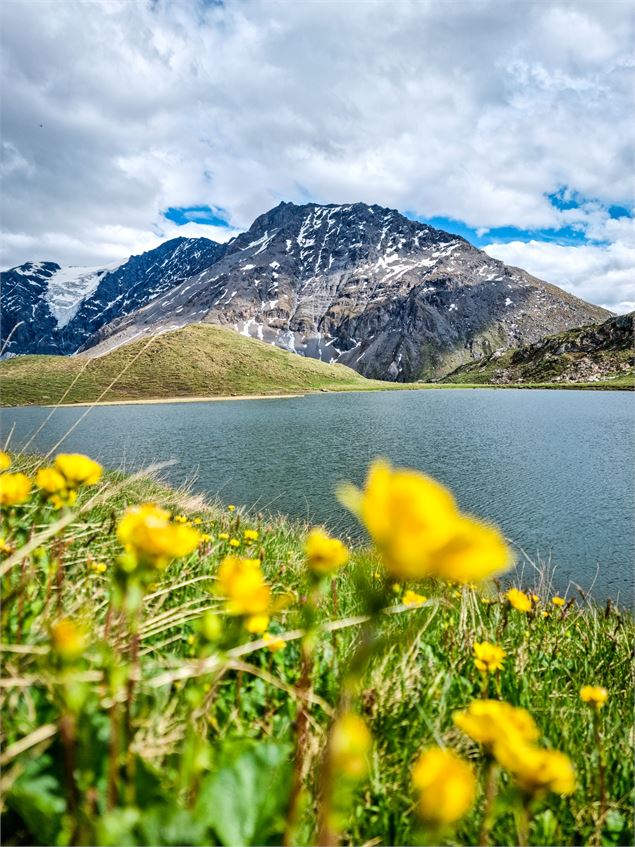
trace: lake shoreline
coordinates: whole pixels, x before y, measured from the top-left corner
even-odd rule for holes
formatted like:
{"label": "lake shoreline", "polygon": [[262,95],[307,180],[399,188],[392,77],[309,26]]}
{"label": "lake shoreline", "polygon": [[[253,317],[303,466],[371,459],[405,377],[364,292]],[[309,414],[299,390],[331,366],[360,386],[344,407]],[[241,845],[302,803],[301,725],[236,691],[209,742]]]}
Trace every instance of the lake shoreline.
{"label": "lake shoreline", "polygon": [[605,383],[531,383],[507,384],[449,383],[390,383],[383,387],[376,387],[348,389],[322,389],[297,392],[264,394],[260,393],[189,396],[176,396],[145,398],[133,398],[87,402],[51,403],[0,404],[0,409],[27,408],[75,408],[130,405],[147,405],[185,403],[201,403],[240,400],[262,400],[299,398],[323,394],[362,394],[389,391],[455,390],[459,389],[476,390],[550,390],[610,391],[621,392],[634,390],[635,386],[609,386]]}

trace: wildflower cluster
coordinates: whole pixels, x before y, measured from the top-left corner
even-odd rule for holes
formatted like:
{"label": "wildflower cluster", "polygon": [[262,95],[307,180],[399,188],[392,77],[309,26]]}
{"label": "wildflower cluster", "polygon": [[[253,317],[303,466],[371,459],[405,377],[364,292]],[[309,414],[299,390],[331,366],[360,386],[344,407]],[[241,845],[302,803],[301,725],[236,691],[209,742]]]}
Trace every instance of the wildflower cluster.
{"label": "wildflower cluster", "polygon": [[[379,461],[372,464],[363,490],[344,486],[340,495],[370,536],[372,549],[352,549],[321,527],[289,532],[233,506],[216,511],[156,495],[151,487],[139,498],[124,491],[102,506],[104,487],[91,498],[80,493],[102,481],[102,467],[87,456],[62,454],[37,469],[0,452],[0,566],[3,570],[2,644],[10,646],[0,696],[11,712],[5,751],[8,819],[11,839],[57,844],[296,843],[481,843],[527,843],[529,833],[540,843],[556,843],[547,812],[555,807],[572,832],[595,838],[618,820],[624,801],[610,798],[604,729],[614,709],[615,675],[559,693],[532,700],[549,660],[557,662],[568,625],[582,617],[571,600],[483,583],[510,567],[513,556],[500,530],[462,513],[450,491],[428,476]],[[595,744],[597,784],[587,777],[579,750],[574,771],[571,735],[558,732],[559,715],[573,713],[587,744]],[[573,807],[577,783],[592,799]]]}

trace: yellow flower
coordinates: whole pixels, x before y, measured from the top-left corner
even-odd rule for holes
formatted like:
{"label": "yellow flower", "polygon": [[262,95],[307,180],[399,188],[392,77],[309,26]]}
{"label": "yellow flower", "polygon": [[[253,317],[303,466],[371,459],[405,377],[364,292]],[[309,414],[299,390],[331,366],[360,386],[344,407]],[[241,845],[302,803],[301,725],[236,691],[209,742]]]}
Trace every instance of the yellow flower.
{"label": "yellow flower", "polygon": [[45,467],[37,471],[36,478],[36,484],[45,495],[48,501],[57,509],[67,506],[73,505],[77,498],[76,492],[70,488],[66,479],[55,467]]}
{"label": "yellow flower", "polygon": [[232,504],[231,504],[227,506],[229,512],[234,512],[236,508],[236,506]]}
{"label": "yellow flower", "polygon": [[102,466],[85,455],[79,454],[58,454],[55,459],[55,468],[65,477],[68,487],[75,488],[81,485],[92,485],[97,483],[101,477],[102,473]]}
{"label": "yellow flower", "polygon": [[92,572],[96,574],[103,574],[107,569],[107,565],[102,562],[91,562],[90,567]]}
{"label": "yellow flower", "polygon": [[0,536],[0,553],[6,553],[8,554],[13,552],[13,548],[8,544],[6,539],[4,536]]}
{"label": "yellow flower", "polygon": [[478,670],[485,673],[490,673],[502,669],[506,653],[501,647],[495,644],[487,642],[482,642],[473,644],[474,659],[475,665]]}
{"label": "yellow flower", "polygon": [[554,596],[551,601],[554,606],[558,607],[562,607],[564,606],[566,602],[562,597],[558,596]]}
{"label": "yellow flower", "polygon": [[169,521],[169,512],[153,504],[144,504],[127,509],[119,523],[117,532],[119,540],[127,549],[131,550],[142,560],[146,560],[159,569],[165,568],[171,559],[185,556],[191,553],[199,545],[199,534],[193,529],[187,526],[174,524]]}
{"label": "yellow flower", "polygon": [[207,533],[202,533],[200,536],[200,541],[206,543],[212,542],[214,539],[212,535]]}
{"label": "yellow flower", "polygon": [[264,614],[257,614],[259,615],[254,615],[248,618],[245,624],[247,631],[253,634],[263,633],[267,629],[270,619],[268,615]]}
{"label": "yellow flower", "polygon": [[188,522],[188,517],[182,514],[178,514],[174,516],[174,522],[176,523],[183,524],[187,524]]}
{"label": "yellow flower", "polygon": [[540,599],[538,595],[534,594],[531,595],[531,600],[532,600],[534,604],[538,604],[540,601]]}
{"label": "yellow flower", "polygon": [[599,686],[584,685],[580,691],[580,697],[582,701],[589,704],[594,708],[598,710],[604,706],[608,698],[608,692],[606,688]]}
{"label": "yellow flower", "polygon": [[12,461],[8,453],[4,452],[5,451],[0,451],[0,471],[4,471],[8,469],[11,465]]}
{"label": "yellow flower", "polygon": [[532,608],[532,602],[525,592],[512,588],[507,592],[506,596],[512,607],[521,612],[529,612]]}
{"label": "yellow flower", "polygon": [[249,529],[244,530],[244,537],[245,541],[257,541],[259,537],[259,534],[257,530]]}
{"label": "yellow flower", "polygon": [[515,736],[499,739],[494,746],[494,754],[497,760],[515,779],[522,790],[530,794],[536,794],[546,791],[552,791],[558,794],[571,794],[575,789],[575,773],[570,759],[564,754],[558,751],[542,749]]}
{"label": "yellow flower", "polygon": [[339,489],[340,499],[364,524],[382,556],[386,569],[391,576],[403,580],[419,580],[429,575],[464,582],[479,581],[507,568],[512,562],[511,553],[500,533],[494,528],[461,514],[451,493],[432,478],[413,470],[394,469],[386,461],[378,460],[371,465],[363,492],[353,486],[345,486]]}
{"label": "yellow flower", "polygon": [[548,618],[550,617],[550,613],[548,611],[544,610],[542,612],[542,617],[544,618]]}
{"label": "yellow flower", "polygon": [[240,546],[240,540],[235,538],[231,538],[229,542],[229,546],[236,548]]}
{"label": "yellow flower", "polygon": [[0,506],[11,506],[21,504],[27,500],[31,491],[32,483],[30,479],[24,473],[4,473],[0,474]]}
{"label": "yellow flower", "polygon": [[309,569],[318,576],[329,575],[341,567],[348,561],[349,553],[345,545],[338,539],[331,537],[320,528],[313,528],[308,535],[305,546],[305,550]]}
{"label": "yellow flower", "polygon": [[270,589],[266,582],[260,566],[260,560],[240,558],[233,556],[229,556],[224,559],[219,568],[218,575],[218,590],[226,599],[226,612],[231,615],[240,615],[257,616],[266,614],[270,606],[271,596]]}
{"label": "yellow flower", "polygon": [[266,631],[262,637],[266,643],[268,648],[272,652],[277,652],[282,650],[286,647],[286,642],[278,636],[272,634]]}
{"label": "yellow flower", "polygon": [[337,718],[332,728],[329,748],[332,768],[337,773],[341,773],[350,778],[358,780],[363,778],[368,772],[368,758],[372,745],[372,736],[364,720],[358,715],[348,711]]}
{"label": "yellow flower", "polygon": [[193,519],[193,524],[198,526],[202,524],[202,518],[198,517],[197,517]]}
{"label": "yellow flower", "polygon": [[426,597],[411,590],[406,590],[402,596],[401,601],[404,605],[409,606],[418,606],[422,605],[427,601],[427,597]]}
{"label": "yellow flower", "polygon": [[476,792],[476,781],[472,768],[452,751],[439,748],[432,748],[422,753],[415,763],[412,770],[412,780],[413,786],[419,795],[418,810],[420,816],[426,823],[438,826],[452,824],[465,815],[473,804]]}
{"label": "yellow flower", "polygon": [[483,699],[472,701],[466,710],[454,712],[452,716],[455,725],[476,742],[481,744],[487,749],[491,751],[494,745],[499,739],[511,736],[517,737],[526,742],[531,742],[537,740],[539,736],[539,731],[532,717],[526,710],[515,707],[503,701]]}
{"label": "yellow flower", "polygon": [[87,640],[85,630],[69,618],[63,618],[52,624],[51,629],[51,638],[53,651],[66,661],[71,661],[80,657],[86,648]]}
{"label": "yellow flower", "polygon": [[456,523],[453,538],[434,555],[431,569],[432,575],[448,580],[464,583],[474,580],[482,580],[494,574],[507,570],[513,564],[513,555],[500,531],[495,527],[463,515]]}
{"label": "yellow flower", "polygon": [[221,540],[228,540],[229,538],[229,534],[225,532],[221,532],[218,537],[220,541]]}

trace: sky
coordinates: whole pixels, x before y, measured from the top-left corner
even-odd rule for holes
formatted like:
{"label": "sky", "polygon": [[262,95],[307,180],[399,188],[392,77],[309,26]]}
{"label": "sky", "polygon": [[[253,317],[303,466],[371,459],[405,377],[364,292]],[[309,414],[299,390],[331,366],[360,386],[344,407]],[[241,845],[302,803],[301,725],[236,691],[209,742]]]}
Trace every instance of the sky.
{"label": "sky", "polygon": [[377,203],[462,235],[503,262],[521,267],[585,299],[621,313],[635,308],[633,54],[634,7],[630,0],[557,2],[513,0],[225,0],[3,0],[1,8],[0,110],[2,144],[0,218],[0,266],[6,268],[32,259],[95,267],[147,250],[176,235],[205,236],[223,242],[248,227],[256,216],[280,202]]}

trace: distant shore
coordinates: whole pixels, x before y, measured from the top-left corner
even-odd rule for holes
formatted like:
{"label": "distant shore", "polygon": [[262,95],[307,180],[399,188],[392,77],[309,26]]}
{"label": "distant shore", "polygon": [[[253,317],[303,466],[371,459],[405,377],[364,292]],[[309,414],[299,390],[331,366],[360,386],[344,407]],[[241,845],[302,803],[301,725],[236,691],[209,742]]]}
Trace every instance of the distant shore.
{"label": "distant shore", "polygon": [[0,404],[0,409],[28,407],[38,406],[44,408],[64,408],[102,406],[171,404],[178,403],[202,403],[227,401],[289,399],[324,394],[374,393],[380,391],[451,390],[463,389],[472,390],[574,390],[597,391],[626,391],[633,389],[629,386],[619,385],[611,386],[606,383],[523,383],[515,384],[443,383],[388,383],[384,386],[365,389],[311,389],[301,392],[280,392],[268,394],[261,393],[187,396],[172,396],[148,398],[106,400],[91,402],[50,403]]}

